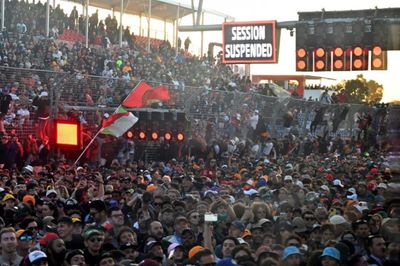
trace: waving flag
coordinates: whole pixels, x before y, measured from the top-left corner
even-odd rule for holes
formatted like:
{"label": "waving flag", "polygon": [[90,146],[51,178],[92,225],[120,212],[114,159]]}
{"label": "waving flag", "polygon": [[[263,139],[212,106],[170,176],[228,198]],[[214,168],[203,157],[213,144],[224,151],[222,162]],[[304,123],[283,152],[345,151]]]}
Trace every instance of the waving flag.
{"label": "waving flag", "polygon": [[116,113],[112,115],[108,118],[104,120],[103,120],[101,133],[115,136],[116,137],[120,137],[138,121],[138,118],[131,113],[132,112],[127,112],[124,108],[120,107],[116,112]]}
{"label": "waving flag", "polygon": [[125,100],[121,103],[124,107],[133,108],[139,108],[144,106],[142,99],[144,94],[148,91],[153,89],[148,84],[143,81],[140,81],[136,87],[132,89],[132,90]]}
{"label": "waving flag", "polygon": [[142,102],[144,106],[149,105],[156,102],[168,102],[170,99],[170,93],[168,87],[161,85],[154,89],[150,90],[149,90],[144,94],[142,98]]}

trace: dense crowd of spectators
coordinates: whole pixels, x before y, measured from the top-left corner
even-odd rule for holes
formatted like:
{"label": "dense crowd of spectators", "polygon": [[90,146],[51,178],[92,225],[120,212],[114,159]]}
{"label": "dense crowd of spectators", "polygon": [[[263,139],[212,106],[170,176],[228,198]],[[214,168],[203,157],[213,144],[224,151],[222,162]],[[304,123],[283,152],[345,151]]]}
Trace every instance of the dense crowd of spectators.
{"label": "dense crowd of spectators", "polygon": [[[398,194],[397,172],[393,172],[384,155],[385,150],[375,135],[384,124],[384,117],[360,113],[358,118],[367,126],[359,129],[359,135],[349,139],[331,138],[325,126],[322,135],[299,136],[292,130],[294,116],[300,111],[288,101],[284,112],[274,114],[282,118],[284,131],[281,137],[271,138],[264,115],[265,102],[252,91],[274,96],[269,87],[264,85],[253,86],[248,78],[235,75],[230,68],[211,58],[198,58],[182,50],[177,56],[168,41],[152,47],[149,53],[126,32],[126,46],[120,48],[110,47],[108,42],[86,48],[79,43],[68,45],[44,37],[44,5],[15,1],[6,1],[7,15],[7,30],[3,31],[0,42],[1,69],[0,80],[2,91],[0,102],[1,121],[0,167],[0,263],[7,266],[82,265],[96,266],[127,265],[344,265],[398,265],[400,261],[400,205]],[[193,134],[185,142],[172,144],[159,140],[160,161],[141,161],[141,146],[127,139],[103,136],[95,141],[76,168],[68,158],[77,158],[75,153],[65,159],[52,158],[48,134],[51,88],[58,87],[61,98],[71,105],[82,103],[88,106],[117,106],[137,81],[142,79],[152,84],[161,83],[174,84],[175,89],[193,95],[198,101],[191,108],[203,114],[209,110],[223,115],[220,121],[202,115],[193,124]],[[58,6],[51,17],[52,33],[54,37],[65,29],[77,30],[83,25],[77,12],[73,11],[68,17]],[[90,32],[95,32],[91,40],[106,37],[115,43],[118,24],[110,17],[103,23],[95,12],[90,19]],[[58,113],[59,117],[84,121],[88,118],[75,108],[64,110],[60,106]],[[343,106],[332,112],[333,133],[347,115],[348,107]],[[35,125],[38,131],[19,141],[16,129]],[[321,108],[314,117],[312,130],[320,124],[325,111]],[[184,97],[177,94],[170,107],[178,104]],[[104,114],[99,112],[94,119],[99,124]],[[85,133],[84,144],[89,142],[92,132]],[[36,71],[16,70],[12,67],[31,69]],[[238,103],[234,113],[230,105]],[[277,98],[274,103],[284,106]],[[90,75],[103,77],[102,81]]]}

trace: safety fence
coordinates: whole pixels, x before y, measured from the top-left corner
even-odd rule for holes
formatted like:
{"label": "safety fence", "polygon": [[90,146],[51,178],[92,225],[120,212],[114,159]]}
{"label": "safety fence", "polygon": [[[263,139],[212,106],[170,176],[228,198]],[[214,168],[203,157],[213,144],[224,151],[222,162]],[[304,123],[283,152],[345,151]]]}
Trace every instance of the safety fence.
{"label": "safety fence", "polygon": [[[313,101],[307,101],[290,97],[286,98],[268,97],[257,93],[232,91],[223,91],[211,90],[205,87],[189,87],[177,82],[176,84],[164,84],[169,87],[171,98],[169,102],[156,108],[179,110],[184,111],[194,130],[203,134],[207,123],[214,123],[217,132],[222,128],[225,122],[234,120],[244,135],[250,125],[250,118],[255,110],[258,110],[273,137],[280,136],[288,130],[284,120],[289,118],[291,131],[301,136],[305,136],[309,133],[310,125],[314,119],[317,111],[323,112],[322,120],[316,130],[316,134],[321,134],[326,130],[332,132],[333,122],[338,115],[345,114],[336,132],[345,137],[353,136],[357,127],[357,116],[364,112],[370,113],[373,117],[378,117],[371,123],[378,129],[383,116],[375,116],[381,110],[364,105],[348,104],[334,104],[328,105]],[[104,112],[112,113],[137,84],[138,80],[128,80],[86,75],[78,72],[71,73],[4,67],[0,67],[0,83],[2,88],[9,90],[13,100],[8,111],[4,116],[4,123],[7,130],[14,129],[22,137],[35,132],[35,108],[32,104],[34,97],[44,90],[49,93],[51,118],[67,118],[72,110],[78,111],[80,119],[84,125],[90,128],[97,128]],[[150,86],[155,87],[161,83],[146,81]],[[29,110],[29,114],[21,112],[21,108]],[[154,105],[147,110],[154,111]]]}

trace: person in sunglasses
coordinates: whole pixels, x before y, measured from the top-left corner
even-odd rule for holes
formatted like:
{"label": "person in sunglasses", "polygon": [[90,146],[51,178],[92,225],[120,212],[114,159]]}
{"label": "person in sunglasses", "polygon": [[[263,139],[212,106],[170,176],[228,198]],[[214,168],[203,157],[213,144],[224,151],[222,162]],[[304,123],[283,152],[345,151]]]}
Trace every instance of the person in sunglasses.
{"label": "person in sunglasses", "polygon": [[89,228],[83,233],[84,239],[84,244],[86,248],[85,247],[84,253],[86,264],[89,266],[95,266],[98,262],[99,257],[101,254],[101,252],[103,245],[105,237],[104,231],[101,230],[96,228]]}
{"label": "person in sunglasses", "polygon": [[21,229],[16,232],[17,240],[17,254],[22,257],[24,257],[29,254],[30,249],[34,247],[35,243],[35,239],[34,239],[32,231],[26,230]]}

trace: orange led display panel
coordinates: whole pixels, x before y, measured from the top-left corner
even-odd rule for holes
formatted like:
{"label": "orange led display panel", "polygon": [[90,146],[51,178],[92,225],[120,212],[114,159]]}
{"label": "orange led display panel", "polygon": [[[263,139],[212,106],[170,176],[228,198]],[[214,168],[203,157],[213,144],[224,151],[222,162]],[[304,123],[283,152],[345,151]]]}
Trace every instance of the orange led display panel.
{"label": "orange led display panel", "polygon": [[60,147],[69,148],[80,148],[81,142],[81,130],[79,122],[69,121],[56,120],[55,123],[55,130],[54,134],[55,138],[55,144]]}

